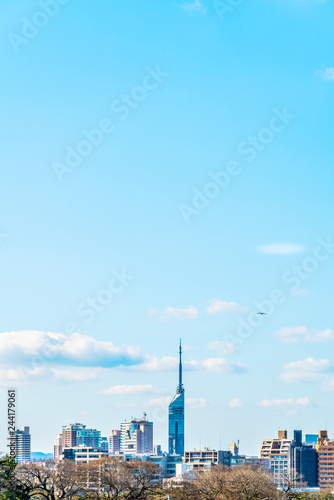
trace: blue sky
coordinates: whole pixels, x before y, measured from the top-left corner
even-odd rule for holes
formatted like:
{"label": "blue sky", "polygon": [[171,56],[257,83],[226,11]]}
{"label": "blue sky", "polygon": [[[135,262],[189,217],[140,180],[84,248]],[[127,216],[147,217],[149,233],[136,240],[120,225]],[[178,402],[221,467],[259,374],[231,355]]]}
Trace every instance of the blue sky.
{"label": "blue sky", "polygon": [[[68,422],[82,422],[107,434],[123,420],[146,412],[154,422],[155,442],[167,445],[167,405],[177,386],[177,353],[179,338],[183,340],[187,404],[186,449],[209,446],[227,448],[232,440],[240,439],[242,453],[258,454],[262,438],[274,437],[278,428],[316,433],[322,427],[334,432],[332,421],[334,380],[332,299],[334,270],[333,185],[331,121],[334,106],[333,7],[331,0],[254,0],[231,7],[229,2],[195,1],[184,2],[76,1],[18,1],[1,3],[1,161],[2,165],[0,235],[1,295],[0,360],[1,430],[0,450],[6,448],[6,390],[17,388],[17,424],[31,426],[33,451],[51,451],[55,434]],[[262,308],[268,316],[255,315]]]}

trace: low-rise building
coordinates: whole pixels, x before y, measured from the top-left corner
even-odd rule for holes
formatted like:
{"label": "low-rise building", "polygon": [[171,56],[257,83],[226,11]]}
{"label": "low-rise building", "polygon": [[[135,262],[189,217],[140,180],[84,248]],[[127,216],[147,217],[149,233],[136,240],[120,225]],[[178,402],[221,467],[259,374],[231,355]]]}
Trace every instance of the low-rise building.
{"label": "low-rise building", "polygon": [[230,451],[214,450],[205,449],[203,450],[186,451],[184,457],[184,462],[186,466],[187,471],[198,469],[202,469],[207,470],[211,469],[214,465],[222,465],[231,466],[231,459],[232,455]]}
{"label": "low-rise building", "polygon": [[108,456],[108,452],[103,450],[99,447],[97,448],[91,447],[87,447],[77,446],[79,447],[68,448],[64,448],[61,456],[60,460],[72,460],[79,464],[88,463],[92,461],[100,459]]}
{"label": "low-rise building", "polygon": [[245,464],[251,467],[259,467],[269,471],[270,468],[270,460],[267,458],[252,457],[248,457],[246,456],[245,460]]}

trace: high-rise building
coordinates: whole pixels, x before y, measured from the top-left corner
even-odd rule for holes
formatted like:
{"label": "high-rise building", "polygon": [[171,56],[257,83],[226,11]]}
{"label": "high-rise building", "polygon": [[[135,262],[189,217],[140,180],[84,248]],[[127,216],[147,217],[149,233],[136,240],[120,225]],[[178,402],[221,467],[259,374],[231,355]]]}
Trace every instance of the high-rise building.
{"label": "high-rise building", "polygon": [[270,464],[270,468],[277,482],[279,482],[283,478],[287,476],[289,467],[290,453],[290,447],[292,440],[287,440],[287,431],[278,431],[278,439],[263,440],[260,453],[260,459],[268,459]]}
{"label": "high-rise building", "polygon": [[306,434],[304,438],[304,444],[309,445],[315,446],[317,445],[318,435],[316,434]]}
{"label": "high-rise building", "polygon": [[30,427],[22,427],[21,430],[15,430],[15,453],[17,462],[29,462],[31,459],[31,442]]}
{"label": "high-rise building", "polygon": [[298,483],[304,482],[310,488],[317,487],[317,453],[315,448],[311,445],[306,445],[302,443],[302,430],[294,430],[294,438],[290,447],[290,454],[289,465],[290,479],[292,475],[296,483],[296,487],[298,487]]}
{"label": "high-rise building", "polygon": [[60,459],[62,452],[62,434],[57,434],[55,439],[54,442],[54,450],[53,455],[54,461],[58,462]]}
{"label": "high-rise building", "polygon": [[122,453],[141,454],[152,453],[153,449],[153,422],[148,421],[145,412],[141,419],[133,419],[129,422],[125,422],[121,423],[121,434],[120,447]]}
{"label": "high-rise building", "polygon": [[91,447],[96,448],[101,447],[101,432],[96,430],[97,429],[86,429],[86,426],[83,426],[83,429],[77,431],[77,445],[75,446],[80,446]]}
{"label": "high-rise building", "polygon": [[323,430],[319,431],[318,438],[317,446],[318,466],[318,485],[321,490],[326,490],[333,489],[334,485],[334,440],[330,440],[328,437],[327,431]]}
{"label": "high-rise building", "polygon": [[108,452],[114,454],[120,453],[121,430],[111,430],[112,434],[108,436]]}
{"label": "high-rise building", "polygon": [[79,446],[93,447],[95,448],[101,446],[101,432],[94,429],[86,429],[86,425],[79,423],[72,423],[68,425],[62,427],[62,448],[71,448]]}
{"label": "high-rise building", "polygon": [[82,430],[84,426],[82,425],[84,424],[77,423],[73,423],[62,427],[62,445],[63,449],[66,448],[72,448],[76,446],[77,446],[77,431]]}
{"label": "high-rise building", "polygon": [[177,454],[183,456],[184,454],[184,424],[185,402],[185,392],[182,381],[182,348],[180,340],[179,353],[179,383],[177,387],[176,394],[169,405],[168,410],[168,446],[169,454]]}

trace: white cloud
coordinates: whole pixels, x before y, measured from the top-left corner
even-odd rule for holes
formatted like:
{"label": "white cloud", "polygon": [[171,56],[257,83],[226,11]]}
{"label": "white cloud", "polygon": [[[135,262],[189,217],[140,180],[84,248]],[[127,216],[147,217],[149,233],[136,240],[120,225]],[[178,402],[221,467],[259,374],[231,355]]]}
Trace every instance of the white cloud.
{"label": "white cloud", "polygon": [[200,1],[201,0],[194,0],[194,2],[181,5],[182,9],[192,14],[197,13],[204,14],[208,11],[207,10]]}
{"label": "white cloud", "polygon": [[187,308],[181,309],[183,308],[175,308],[168,305],[165,310],[161,311],[155,309],[151,309],[147,312],[151,315],[157,315],[161,321],[169,320],[175,318],[184,320],[189,319],[193,319],[198,318],[199,312],[194,306],[190,306]]}
{"label": "white cloud", "polygon": [[233,408],[238,408],[243,406],[243,404],[240,400],[239,398],[235,398],[235,399],[230,400],[228,404],[228,407]]}
{"label": "white cloud", "polygon": [[191,408],[198,409],[202,409],[207,408],[208,405],[205,399],[206,398],[186,398],[186,404]]}
{"label": "white cloud", "polygon": [[322,385],[322,389],[325,391],[333,391],[334,389],[334,376],[330,376],[330,374],[325,381],[324,381]]}
{"label": "white cloud", "polygon": [[300,342],[315,343],[321,343],[330,341],[334,341],[334,331],[328,328],[324,330],[309,329],[305,326],[301,326],[297,327],[290,328],[286,327],[281,329],[274,334],[281,342],[288,344],[292,344]]}
{"label": "white cloud", "polygon": [[287,383],[304,382],[314,382],[323,380],[326,376],[327,373],[331,371],[331,367],[329,359],[314,360],[311,356],[302,361],[297,361],[286,364],[283,366],[283,370],[280,376],[280,380]]}
{"label": "white cloud", "polygon": [[[183,362],[183,366],[186,371],[202,371],[219,373],[228,372],[235,372],[239,373],[245,371],[247,367],[240,363],[236,363],[228,362],[226,359],[218,357],[219,358],[208,358],[202,361],[191,359]],[[136,370],[149,372],[160,371],[175,371],[177,368],[179,363],[178,358],[168,357],[159,358],[147,356],[146,361],[142,364],[130,367],[132,370]]]}
{"label": "white cloud", "polygon": [[262,253],[274,255],[290,255],[297,254],[301,253],[305,251],[304,247],[300,245],[289,243],[272,243],[274,244],[269,244],[263,245],[258,247],[258,251]]}
{"label": "white cloud", "polygon": [[240,363],[232,363],[227,361],[223,358],[208,358],[202,362],[203,369],[209,372],[221,373],[228,372],[238,372],[240,373],[246,371],[246,366]]}
{"label": "white cloud", "polygon": [[44,365],[46,366],[39,366],[31,368],[30,367],[22,366],[15,369],[4,369],[0,370],[0,385],[17,384],[19,385],[26,384],[32,381],[43,381],[47,380],[51,382],[80,382],[96,380],[102,371],[100,368],[85,368],[84,370],[76,367],[70,367],[66,369],[59,369]]}
{"label": "white cloud", "polygon": [[99,394],[110,395],[108,396],[115,395],[130,395],[150,393],[158,393],[162,391],[150,384],[142,385],[141,383],[136,385],[116,385],[106,389],[99,391]]}
{"label": "white cloud", "polygon": [[93,367],[112,367],[126,365],[126,366],[138,363],[142,360],[138,347],[127,346],[117,347],[111,342],[107,341],[100,341],[86,335],[75,333],[70,336],[58,333],[37,331],[0,332],[0,361],[4,364],[33,364],[39,366],[45,366],[49,364],[60,364]]}
{"label": "white cloud", "polygon": [[161,358],[147,356],[145,361],[141,364],[132,367],[133,370],[145,371],[149,372],[156,371],[174,371],[178,366],[179,361],[178,358],[171,357],[165,356]]}
{"label": "white cloud", "polygon": [[47,370],[43,367],[27,368],[19,367],[14,369],[10,368],[0,369],[0,386],[7,386],[11,384],[23,384],[28,382],[28,380],[41,380],[45,379],[47,374]]}
{"label": "white cloud", "polygon": [[167,396],[166,397],[154,398],[150,399],[148,403],[149,406],[152,407],[167,407],[170,403],[172,399],[171,397]]}
{"label": "white cloud", "polygon": [[91,368],[79,369],[73,368],[75,369],[60,370],[54,368],[50,369],[54,376],[52,381],[61,382],[82,382],[87,381],[96,380],[101,372],[101,368]]}
{"label": "white cloud", "polygon": [[265,399],[258,403],[257,406],[268,408],[273,407],[285,408],[286,407],[306,407],[311,405],[311,400],[307,397],[303,397],[295,399],[291,398],[285,399],[277,399],[271,400]]}
{"label": "white cloud", "polygon": [[296,416],[298,412],[296,411],[298,410],[290,410],[286,412],[286,415],[289,416]]}
{"label": "white cloud", "polygon": [[235,353],[239,351],[236,345],[222,341],[213,341],[209,343],[209,349],[214,350],[219,354],[222,355],[230,355]]}
{"label": "white cloud", "polygon": [[334,67],[330,67],[323,70],[317,71],[316,74],[318,76],[325,80],[334,80]]}
{"label": "white cloud", "polygon": [[228,302],[218,299],[214,298],[210,300],[210,304],[207,308],[207,313],[211,315],[213,314],[231,312],[244,312],[248,311],[248,308],[240,305],[234,302]]}

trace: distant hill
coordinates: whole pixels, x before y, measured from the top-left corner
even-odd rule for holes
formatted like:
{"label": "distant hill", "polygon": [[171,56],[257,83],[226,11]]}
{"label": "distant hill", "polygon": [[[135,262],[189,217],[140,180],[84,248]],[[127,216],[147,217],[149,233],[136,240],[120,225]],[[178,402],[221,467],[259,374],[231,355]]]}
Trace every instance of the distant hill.
{"label": "distant hill", "polygon": [[37,461],[53,459],[53,454],[51,453],[33,452],[31,452],[31,460],[37,460]]}

